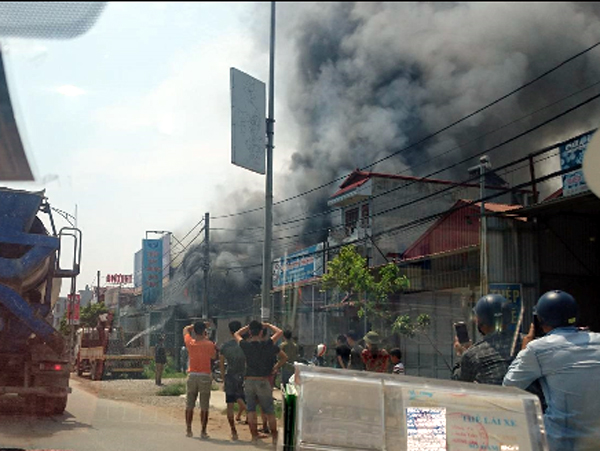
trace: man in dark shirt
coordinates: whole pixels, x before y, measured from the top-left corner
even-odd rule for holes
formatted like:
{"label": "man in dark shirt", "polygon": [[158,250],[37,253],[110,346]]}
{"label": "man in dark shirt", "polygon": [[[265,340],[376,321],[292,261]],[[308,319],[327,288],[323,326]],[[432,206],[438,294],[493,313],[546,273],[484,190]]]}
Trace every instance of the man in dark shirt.
{"label": "man in dark shirt", "polygon": [[345,335],[340,335],[337,337],[336,358],[336,368],[348,369],[351,354],[351,350],[347,343],[347,339]]}
{"label": "man in dark shirt", "polygon": [[162,383],[162,376],[164,369],[165,364],[167,363],[166,352],[164,345],[164,335],[159,336],[157,344],[155,348],[155,384],[161,387]]}
{"label": "man in dark shirt", "polygon": [[[258,436],[256,410],[257,400],[263,413],[267,415],[274,445],[277,445],[277,425],[274,413],[273,396],[272,388],[269,382],[269,376],[277,373],[280,368],[287,360],[287,356],[275,344],[283,334],[282,330],[273,325],[267,323],[263,324],[258,321],[252,321],[250,324],[238,330],[233,336],[239,344],[246,357],[246,374],[244,384],[245,394],[247,402],[248,420],[253,443],[258,442]],[[270,329],[273,333],[271,340],[263,341],[263,327]],[[247,331],[251,336],[245,341],[242,337]],[[273,359],[276,355],[279,359],[278,363],[273,366]]]}
{"label": "man in dark shirt", "polygon": [[[244,391],[244,379],[246,363],[245,355],[234,337],[222,346],[220,352],[220,367],[224,380],[224,389],[226,397],[227,409],[227,417],[231,428],[232,440],[236,441],[238,438],[234,417],[234,406],[237,401],[239,408],[237,418],[239,420],[246,409]],[[232,336],[242,327],[240,321],[233,321],[229,323],[229,329]],[[227,364],[227,369],[225,373],[225,361]]]}
{"label": "man in dark shirt", "polygon": [[349,331],[347,335],[347,340],[348,344],[351,349],[349,365],[348,369],[357,370],[361,371],[365,370],[365,366],[362,357],[362,351],[365,349],[359,345],[358,341],[360,337],[358,333],[354,331]]}

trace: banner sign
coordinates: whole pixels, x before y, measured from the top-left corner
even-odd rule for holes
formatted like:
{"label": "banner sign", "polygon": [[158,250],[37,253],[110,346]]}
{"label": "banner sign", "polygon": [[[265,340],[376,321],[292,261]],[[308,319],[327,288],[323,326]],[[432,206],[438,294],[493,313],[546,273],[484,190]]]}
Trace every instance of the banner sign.
{"label": "banner sign", "polygon": [[509,331],[514,334],[519,324],[519,318],[521,314],[523,305],[522,296],[522,284],[502,283],[489,283],[489,294],[499,294],[505,297],[512,305],[512,312],[511,321],[509,327]]}
{"label": "banner sign", "polygon": [[[594,133],[590,132],[571,140],[559,147],[561,170],[567,170],[573,167],[582,165],[585,151]],[[580,166],[580,168],[562,175],[563,189],[563,197],[569,196],[583,192],[589,189],[584,179],[583,170]]]}
{"label": "banner sign", "polygon": [[280,287],[285,285],[308,281],[314,279],[323,275],[323,243],[318,244],[278,259],[273,262],[273,287]]}
{"label": "banner sign", "polygon": [[162,239],[144,239],[142,242],[143,260],[142,269],[142,292],[143,304],[154,304],[160,299],[162,292],[163,266],[163,252]]}
{"label": "banner sign", "polygon": [[[80,325],[80,306],[81,298],[79,294],[76,294],[73,303],[72,300],[73,298],[71,294],[68,294],[67,299],[67,325]],[[73,314],[71,314],[71,307],[73,304]]]}

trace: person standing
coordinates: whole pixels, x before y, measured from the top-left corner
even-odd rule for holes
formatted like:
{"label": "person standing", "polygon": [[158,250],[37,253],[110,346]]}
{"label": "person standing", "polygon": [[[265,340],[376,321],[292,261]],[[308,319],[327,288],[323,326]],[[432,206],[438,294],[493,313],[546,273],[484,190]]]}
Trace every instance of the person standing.
{"label": "person standing", "polygon": [[201,438],[208,439],[207,428],[212,381],[212,362],[216,357],[216,347],[214,343],[207,338],[206,324],[203,322],[197,322],[192,325],[186,326],[183,330],[184,341],[188,350],[189,358],[189,363],[187,383],[186,417],[187,437],[193,437],[192,429],[193,413],[197,397],[200,401],[201,423],[202,427]]}
{"label": "person standing", "polygon": [[351,349],[351,352],[348,369],[363,371],[365,370],[364,363],[362,359],[362,353],[364,349],[358,342],[359,336],[357,332],[353,331],[349,331],[347,335],[347,340],[348,344]]}
{"label": "person standing", "polygon": [[283,334],[285,340],[279,348],[286,354],[287,358],[286,363],[282,366],[281,375],[281,383],[285,386],[294,372],[294,362],[297,361],[299,353],[298,345],[293,341],[292,336],[292,332],[289,330],[285,330]]}
{"label": "person standing", "polygon": [[[246,360],[245,355],[235,338],[232,339],[221,346],[219,360],[221,373],[223,376],[225,393],[227,408],[227,417],[231,428],[232,440],[238,440],[238,436],[235,424],[234,411],[234,406],[237,401],[238,409],[237,420],[239,421],[246,408],[244,390],[244,378],[246,367]],[[240,321],[231,321],[228,326],[233,338],[234,333],[242,327]],[[227,363],[227,367],[225,371],[225,363]]]}
{"label": "person standing", "polygon": [[365,365],[365,371],[384,373],[388,372],[390,357],[385,349],[379,349],[380,341],[379,335],[375,332],[371,331],[365,335],[364,340],[368,347],[362,351],[362,359]]}
{"label": "person standing", "polygon": [[158,387],[162,385],[162,376],[164,369],[165,365],[167,362],[166,351],[164,345],[165,338],[164,335],[160,335],[155,349],[155,383]]}
{"label": "person standing", "polygon": [[348,369],[351,355],[351,350],[347,343],[347,339],[345,335],[338,335],[337,339],[336,356],[336,368]]}
{"label": "person standing", "polygon": [[465,382],[473,382],[496,385],[501,385],[504,377],[512,360],[512,349],[514,338],[514,334],[509,333],[506,329],[509,321],[510,303],[502,296],[498,294],[488,294],[479,299],[473,311],[478,331],[482,334],[483,338],[472,345],[461,345],[456,336],[454,344],[457,354],[460,358],[453,369],[452,379]]}
{"label": "person standing", "polygon": [[[256,408],[258,402],[263,413],[267,415],[272,436],[273,445],[277,445],[277,422],[274,414],[273,393],[269,380],[269,376],[278,372],[280,368],[287,360],[287,355],[275,345],[283,334],[282,330],[273,325],[254,320],[248,325],[240,329],[234,334],[234,338],[238,342],[246,357],[246,374],[244,384],[248,415],[248,421],[253,443],[258,442],[258,434]],[[263,327],[270,329],[274,333],[269,341],[263,340]],[[279,358],[278,364],[273,365],[274,355]],[[243,336],[247,331],[251,335],[246,341]]]}
{"label": "person standing", "polygon": [[393,348],[389,353],[391,362],[393,366],[392,373],[395,374],[404,375],[405,371],[404,366],[402,362],[402,351],[398,348]]}
{"label": "person standing", "polygon": [[538,322],[542,330],[536,335],[536,328],[532,323],[528,334],[523,338],[522,349],[511,364],[503,380],[503,386],[513,386],[525,389],[533,382],[539,381],[547,406],[543,416],[550,451],[590,451],[599,449],[600,431],[598,384],[600,377],[600,334],[577,328],[578,314],[578,306],[574,298],[564,291],[555,290],[546,293],[540,297],[534,309],[534,322]]}
{"label": "person standing", "polygon": [[185,344],[181,346],[180,353],[180,368],[182,373],[186,373],[188,368],[188,352],[186,347]]}

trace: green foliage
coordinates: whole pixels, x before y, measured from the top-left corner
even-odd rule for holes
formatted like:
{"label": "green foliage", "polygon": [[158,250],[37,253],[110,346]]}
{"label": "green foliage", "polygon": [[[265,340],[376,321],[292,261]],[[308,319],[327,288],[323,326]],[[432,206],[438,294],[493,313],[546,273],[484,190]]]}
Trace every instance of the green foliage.
{"label": "green foliage", "polygon": [[402,335],[407,336],[412,338],[417,334],[422,332],[426,332],[431,323],[431,319],[429,315],[425,314],[420,314],[417,318],[415,322],[411,319],[409,315],[404,315],[398,316],[395,320],[392,325],[392,330]]}
{"label": "green foliage", "polygon": [[[355,246],[349,245],[342,247],[339,255],[328,263],[328,269],[322,280],[324,289],[337,289],[345,294],[348,299],[352,299],[359,302],[358,316],[362,318],[367,313],[387,317],[384,307],[390,294],[398,292],[411,286],[406,276],[400,274],[400,269],[393,263],[389,263],[381,268],[378,273],[379,278],[378,282],[368,267],[366,259],[358,254]],[[362,298],[358,299],[361,294]]]}
{"label": "green foliage", "polygon": [[167,385],[161,388],[157,393],[158,396],[178,396],[182,395],[186,393],[186,384],[183,382],[179,382]]}
{"label": "green foliage", "polygon": [[64,337],[68,337],[70,334],[71,328],[72,327],[67,324],[66,313],[61,320],[59,326],[59,331]]}
{"label": "green foliage", "polygon": [[354,246],[350,245],[342,247],[338,256],[328,263],[328,269],[322,280],[324,288],[336,288],[345,293],[350,297],[362,292],[371,291],[375,283],[374,278],[368,269],[366,259],[359,255]]}
{"label": "green foliage", "polygon": [[82,308],[80,312],[80,323],[81,327],[96,327],[98,320],[99,315],[104,314],[109,312],[108,308],[106,307],[104,303],[97,303],[91,304],[90,304]]}

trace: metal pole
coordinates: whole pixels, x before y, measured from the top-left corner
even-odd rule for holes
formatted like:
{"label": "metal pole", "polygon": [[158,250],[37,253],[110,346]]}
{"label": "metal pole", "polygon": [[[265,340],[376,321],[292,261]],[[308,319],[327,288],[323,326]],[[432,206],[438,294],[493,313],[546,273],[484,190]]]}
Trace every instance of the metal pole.
{"label": "metal pole", "polygon": [[481,197],[480,206],[480,212],[481,216],[480,231],[481,235],[480,240],[480,250],[481,272],[480,281],[481,297],[488,293],[488,286],[487,237],[487,220],[485,214],[485,203],[484,199],[486,194],[485,185],[485,171],[489,164],[487,156],[483,155],[480,159],[480,199]]}
{"label": "metal pole", "polygon": [[315,344],[315,307],[314,288],[314,284],[312,284],[312,343]]}
{"label": "metal pole", "polygon": [[267,135],[266,158],[266,182],[265,205],[265,237],[263,255],[262,292],[261,301],[261,319],[267,322],[270,318],[270,311],[267,310],[269,303],[272,280],[272,223],[273,187],[273,148],[274,126],[274,60],[275,38],[275,2],[271,2],[271,27],[270,50],[269,102],[268,109],[268,116],[266,125]]}
{"label": "metal pole", "polygon": [[209,304],[208,300],[209,292],[209,279],[210,257],[209,236],[209,232],[210,228],[209,223],[210,219],[208,211],[205,215],[205,244],[204,248],[205,252],[204,271],[204,281],[203,304],[203,319],[208,319],[208,314]]}
{"label": "metal pole", "polygon": [[100,303],[100,271],[97,271],[97,303]]}

